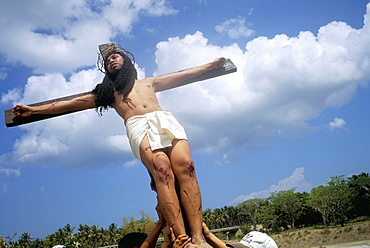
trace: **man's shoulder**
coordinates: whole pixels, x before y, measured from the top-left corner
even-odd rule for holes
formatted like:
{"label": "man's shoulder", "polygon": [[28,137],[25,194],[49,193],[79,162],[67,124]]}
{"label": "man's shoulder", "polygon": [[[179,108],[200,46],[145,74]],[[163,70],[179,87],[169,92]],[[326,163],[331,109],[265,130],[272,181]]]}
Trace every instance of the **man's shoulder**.
{"label": "man's shoulder", "polygon": [[149,83],[154,81],[155,79],[155,77],[146,77],[148,78],[141,79],[137,79],[135,83]]}
{"label": "man's shoulder", "polygon": [[148,85],[153,86],[153,85],[155,81],[155,77],[149,77],[147,78],[135,80],[135,85],[140,86]]}

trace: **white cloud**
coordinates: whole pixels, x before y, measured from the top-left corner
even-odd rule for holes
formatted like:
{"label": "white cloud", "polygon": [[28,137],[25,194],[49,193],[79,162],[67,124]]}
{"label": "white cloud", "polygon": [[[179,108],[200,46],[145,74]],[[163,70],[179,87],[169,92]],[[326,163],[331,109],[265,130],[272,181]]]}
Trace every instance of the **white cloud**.
{"label": "white cloud", "polygon": [[[204,63],[220,56],[231,58],[238,68],[238,72],[212,80],[161,93],[160,98],[163,107],[175,113],[186,127],[190,141],[197,152],[221,152],[238,147],[254,147],[274,137],[278,133],[287,138],[290,131],[305,131],[310,128],[306,122],[316,117],[326,108],[339,107],[349,102],[359,86],[364,85],[370,78],[368,67],[370,59],[370,48],[367,44],[370,40],[370,26],[366,21],[363,29],[354,29],[344,23],[334,22],[321,28],[316,36],[310,32],[302,32],[296,37],[289,37],[283,34],[273,38],[259,37],[247,43],[244,51],[235,44],[229,46],[219,47],[210,44],[200,31],[192,35],[187,35],[183,38],[175,37],[157,44],[156,60],[158,67],[157,75]],[[179,60],[178,57],[186,57],[186,60]]]}
{"label": "white cloud", "polygon": [[6,67],[1,67],[0,70],[0,81],[5,80],[7,77],[7,71]]}
{"label": "white cloud", "polygon": [[0,167],[0,174],[5,174],[6,176],[10,176],[15,175],[13,176],[19,177],[21,174],[21,170],[18,168],[19,169],[5,168]]}
{"label": "white cloud", "polygon": [[8,93],[4,94],[2,94],[0,102],[5,104],[11,101],[19,101],[17,100],[21,99],[21,90],[19,88],[15,88],[10,90],[9,89]]}
{"label": "white cloud", "polygon": [[242,195],[237,197],[231,201],[228,205],[235,205],[249,199],[259,198],[262,199],[269,197],[271,193],[280,191],[285,190],[289,190],[293,188],[296,188],[296,192],[309,192],[313,186],[305,180],[304,173],[304,169],[305,168],[301,167],[300,168],[296,168],[294,172],[290,176],[279,181],[277,185],[271,185],[268,189],[257,192],[253,192],[247,195]]}
{"label": "white cloud", "polygon": [[242,37],[248,37],[252,36],[255,32],[255,31],[247,27],[248,25],[245,18],[239,16],[239,17],[231,19],[229,19],[222,23],[216,26],[215,27],[216,31],[222,34],[227,34],[230,38],[234,39],[238,39]]}
{"label": "white cloud", "polygon": [[[152,1],[149,6],[141,7],[144,9],[145,7],[147,15],[156,16],[169,15],[173,15],[178,13],[178,11],[173,9],[170,7],[166,6],[166,0],[155,0],[157,1]],[[142,0],[142,2],[149,2],[146,0]],[[136,3],[140,1],[135,1],[135,4],[138,4]]]}
{"label": "white cloud", "polygon": [[340,129],[344,128],[346,123],[344,119],[340,118],[334,118],[334,120],[333,121],[329,123],[329,130],[332,131],[336,129]]}
{"label": "white cloud", "polygon": [[134,159],[125,163],[124,164],[123,166],[127,168],[134,167],[132,166],[137,166],[139,163],[140,162],[136,159]]}
{"label": "white cloud", "polygon": [[95,65],[96,59],[97,45],[109,41],[115,37],[118,33],[128,35],[132,28],[133,23],[137,22],[139,13],[145,15],[158,16],[175,14],[176,10],[172,9],[165,0],[131,0],[99,2],[99,6],[93,5],[93,1],[81,0],[50,1],[42,0],[28,1],[24,0],[18,1],[0,1],[0,30],[4,39],[0,39],[0,51],[9,62],[18,62],[35,69],[36,73],[52,72],[71,73],[78,68]]}
{"label": "white cloud", "polygon": [[231,163],[230,159],[228,155],[229,154],[225,154],[222,156],[222,160],[219,160],[215,161],[215,164],[219,166],[230,165]]}

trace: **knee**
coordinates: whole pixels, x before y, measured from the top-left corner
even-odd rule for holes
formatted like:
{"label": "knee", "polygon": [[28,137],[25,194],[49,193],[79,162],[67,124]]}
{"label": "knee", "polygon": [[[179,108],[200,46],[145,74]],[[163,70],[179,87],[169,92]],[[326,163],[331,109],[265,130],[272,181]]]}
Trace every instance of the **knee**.
{"label": "knee", "polygon": [[169,163],[167,161],[157,160],[155,163],[154,179],[156,183],[164,183],[168,184],[168,182],[173,180],[174,178],[174,176],[171,168]]}
{"label": "knee", "polygon": [[172,165],[174,169],[176,176],[181,177],[181,176],[190,177],[195,177],[195,170],[194,161],[189,157],[185,157],[183,158]]}

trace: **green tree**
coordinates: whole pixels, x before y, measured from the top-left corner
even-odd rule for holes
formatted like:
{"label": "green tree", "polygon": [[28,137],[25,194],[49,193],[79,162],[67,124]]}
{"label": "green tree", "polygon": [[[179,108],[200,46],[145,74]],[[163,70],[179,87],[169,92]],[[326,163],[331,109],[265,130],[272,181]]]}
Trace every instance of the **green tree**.
{"label": "green tree", "polygon": [[139,220],[135,220],[133,216],[129,217],[130,218],[124,217],[122,218],[123,222],[123,226],[122,228],[125,234],[133,232],[140,232],[140,225],[139,227],[140,222]]}
{"label": "green tree", "polygon": [[353,202],[354,190],[349,186],[348,179],[344,178],[344,175],[340,176],[334,176],[328,181],[328,185],[332,187],[333,197],[332,206],[333,212],[333,220],[335,224],[340,224],[343,226],[346,221],[347,221],[349,214],[353,207]]}
{"label": "green tree", "polygon": [[35,239],[31,237],[30,233],[23,233],[18,240],[18,241],[19,246],[17,247],[24,248],[25,248],[29,246],[32,242],[33,239]]}
{"label": "green tree", "polygon": [[212,210],[208,208],[209,209],[204,210],[203,213],[203,220],[211,230],[212,229],[214,228],[214,219]]}
{"label": "green tree", "polygon": [[308,203],[313,208],[321,213],[325,227],[329,225],[330,221],[332,221],[336,224],[340,224],[343,226],[348,217],[349,212],[352,208],[353,189],[349,188],[348,180],[341,176],[334,176],[327,182],[328,186],[319,186],[311,190],[311,192]]}
{"label": "green tree", "polygon": [[54,240],[56,243],[57,244],[61,244],[61,245],[65,244],[65,240],[67,236],[67,232],[62,228],[61,229],[60,227],[54,235]]}
{"label": "green tree", "polygon": [[10,246],[8,247],[12,247],[14,246],[11,246],[15,244],[14,239],[14,238],[17,234],[17,232],[13,232],[13,236],[11,236],[13,237],[9,236],[4,237],[9,240],[8,243]]}
{"label": "green tree", "polygon": [[228,217],[224,223],[224,227],[228,227],[235,226],[240,224],[239,219],[238,211],[236,207],[232,206],[226,206],[223,208],[225,212]]}
{"label": "green tree", "polygon": [[87,225],[80,224],[78,230],[77,234],[76,232],[77,239],[79,243],[83,244],[83,247],[89,247],[91,243],[90,242],[89,235],[90,231],[90,227]]}
{"label": "green tree", "polygon": [[139,222],[138,223],[139,228],[140,232],[146,233],[149,234],[154,227],[155,225],[155,223],[151,217],[145,212],[141,210],[140,212],[141,216],[141,218]]}
{"label": "green tree", "polygon": [[121,235],[117,226],[115,223],[113,223],[106,229],[105,234],[106,238],[107,236],[107,243],[106,245],[112,244],[116,244],[121,237]]}
{"label": "green tree", "polygon": [[301,192],[303,193],[296,193],[301,200],[302,202],[302,214],[299,218],[297,222],[297,226],[302,227],[307,226],[311,226],[315,224],[321,223],[322,218],[320,213],[310,206],[308,204],[308,200],[310,196],[310,194],[306,192]]}
{"label": "green tree", "polygon": [[308,204],[317,211],[321,214],[324,225],[327,226],[329,225],[329,219],[331,212],[330,203],[330,199],[329,190],[328,186],[323,186],[321,185],[319,186],[311,189],[310,198],[309,196]]}
{"label": "green tree", "polygon": [[37,238],[29,245],[29,248],[34,248],[47,247],[45,244],[44,240]]}
{"label": "green tree", "polygon": [[224,224],[229,217],[227,214],[227,211],[226,213],[225,208],[217,208],[213,211],[214,213],[214,219],[216,227],[216,228],[220,228],[224,227]]}
{"label": "green tree", "polygon": [[355,218],[361,216],[370,216],[370,177],[368,173],[363,172],[358,175],[354,175],[349,178],[349,186],[353,189],[355,193],[354,198],[354,208],[352,214],[352,218]]}
{"label": "green tree", "polygon": [[98,247],[98,245],[101,241],[102,242],[104,236],[103,231],[103,229],[98,227],[99,226],[93,225],[90,227],[89,238],[90,239],[91,239],[94,247]]}
{"label": "green tree", "polygon": [[294,193],[295,189],[296,188],[293,188],[289,190],[284,190],[277,192],[272,193],[270,197],[268,198],[271,202],[272,204],[280,214],[280,218],[282,222],[283,221],[282,219],[292,226],[292,228],[295,228],[295,225],[297,221],[303,214],[302,210],[303,208],[303,203],[302,199],[298,193]]}
{"label": "green tree", "polygon": [[264,227],[270,228],[275,231],[277,231],[279,227],[279,214],[278,210],[270,201],[266,200],[266,204],[262,206],[261,206],[260,210],[257,214],[257,216],[261,223]]}
{"label": "green tree", "polygon": [[238,211],[239,209],[239,214],[245,222],[250,221],[252,226],[253,226],[253,230],[257,230],[257,226],[260,222],[261,212],[261,207],[267,204],[266,200],[262,199],[256,199],[258,198],[254,199],[250,199],[243,202],[237,205]]}
{"label": "green tree", "polygon": [[73,227],[69,224],[66,225],[62,228],[64,229],[62,229],[65,236],[69,236],[72,235],[73,231],[75,228],[76,227]]}

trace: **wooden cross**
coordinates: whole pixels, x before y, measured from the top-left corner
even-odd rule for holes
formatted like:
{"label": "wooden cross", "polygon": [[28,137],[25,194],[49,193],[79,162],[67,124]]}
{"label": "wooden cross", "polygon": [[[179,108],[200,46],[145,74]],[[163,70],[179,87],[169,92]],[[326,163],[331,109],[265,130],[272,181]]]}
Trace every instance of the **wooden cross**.
{"label": "wooden cross", "polygon": [[[29,123],[59,116],[79,111],[81,110],[70,111],[58,114],[51,114],[43,115],[39,114],[35,115],[32,115],[28,117],[16,117],[13,112],[13,109],[9,109],[4,111],[5,123],[7,127],[11,127]],[[185,81],[181,84],[174,87],[173,88],[179,87],[187,84],[204,80],[235,72],[236,72],[237,68],[230,59],[227,59],[223,67],[216,69],[210,70],[192,79]],[[29,104],[29,106],[38,106],[52,103],[60,101],[66,101],[85,95],[92,93],[91,92],[86,92],[59,98],[32,104]]]}

